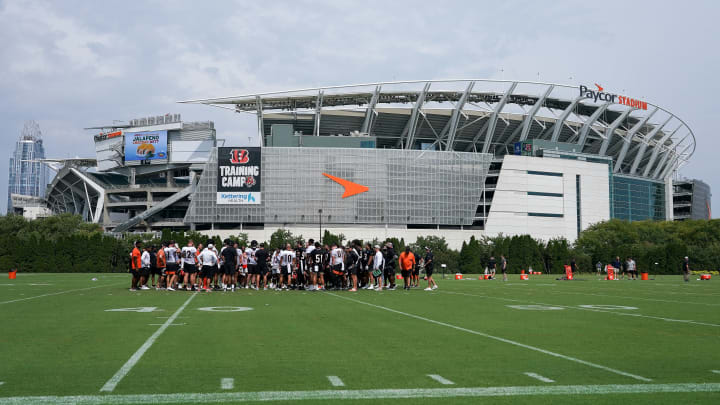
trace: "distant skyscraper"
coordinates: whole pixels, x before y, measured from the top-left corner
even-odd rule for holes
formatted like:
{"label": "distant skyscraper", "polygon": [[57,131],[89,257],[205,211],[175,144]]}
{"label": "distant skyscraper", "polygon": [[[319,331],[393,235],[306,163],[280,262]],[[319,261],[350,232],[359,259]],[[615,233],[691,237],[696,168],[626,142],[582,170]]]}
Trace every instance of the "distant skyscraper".
{"label": "distant skyscraper", "polygon": [[50,178],[50,173],[47,165],[36,160],[45,159],[45,154],[39,126],[35,121],[27,121],[24,126],[21,134],[18,140],[14,151],[9,160],[8,204],[7,207],[7,212],[11,212],[11,194],[18,194],[30,196],[43,197]]}

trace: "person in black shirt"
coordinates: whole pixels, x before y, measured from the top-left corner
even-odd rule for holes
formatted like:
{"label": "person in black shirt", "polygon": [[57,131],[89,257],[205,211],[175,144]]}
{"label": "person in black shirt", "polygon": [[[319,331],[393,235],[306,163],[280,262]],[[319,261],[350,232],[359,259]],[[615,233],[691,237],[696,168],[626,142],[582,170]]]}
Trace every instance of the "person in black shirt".
{"label": "person in black shirt", "polygon": [[312,261],[311,268],[311,275],[315,290],[322,290],[324,287],[324,270],[327,258],[327,253],[321,246],[319,242],[315,242],[315,248],[310,256],[312,256],[311,261]]}
{"label": "person in black shirt", "polygon": [[385,271],[385,284],[389,283],[388,290],[395,290],[395,260],[398,258],[394,250],[391,242],[387,242],[383,255],[385,262],[384,273]]}
{"label": "person in black shirt", "polygon": [[255,252],[255,257],[257,265],[257,270],[262,278],[263,285],[263,289],[267,291],[267,284],[268,264],[270,257],[270,255],[265,248],[265,244],[261,243],[259,248]]}
{"label": "person in black shirt", "polygon": [[226,239],[224,242],[225,246],[221,250],[220,254],[223,260],[222,266],[223,282],[225,286],[224,290],[230,289],[235,292],[236,283],[237,261],[237,251],[232,240]]}
{"label": "person in black shirt", "polygon": [[496,261],[494,257],[495,256],[491,256],[489,261],[488,264],[488,269],[490,272],[490,278],[493,279],[495,278],[496,270]]}
{"label": "person in black shirt", "polygon": [[[161,283],[162,272],[157,266],[157,259],[156,248],[154,245],[149,248],[150,262],[151,283],[152,287],[156,287],[159,288]],[[157,286],[156,283],[156,274],[157,276]]]}
{"label": "person in black shirt", "polygon": [[360,288],[366,287],[369,283],[369,265],[371,258],[374,254],[372,249],[370,243],[365,244],[365,249],[360,250],[360,266],[359,270],[360,280]]}
{"label": "person in black shirt", "polygon": [[438,288],[438,287],[432,276],[434,267],[434,255],[429,247],[425,247],[425,251],[426,251],[424,259],[426,276],[427,277],[428,287],[424,290],[428,291],[433,290]]}
{"label": "person in black shirt", "polygon": [[297,242],[295,250],[297,267],[296,270],[296,287],[300,290],[304,290],[305,280],[305,269],[306,265],[305,250],[302,242]]}
{"label": "person in black shirt", "polygon": [[417,253],[413,252],[412,254],[414,255],[415,263],[412,270],[410,284],[411,287],[418,287],[419,285],[420,256]]}

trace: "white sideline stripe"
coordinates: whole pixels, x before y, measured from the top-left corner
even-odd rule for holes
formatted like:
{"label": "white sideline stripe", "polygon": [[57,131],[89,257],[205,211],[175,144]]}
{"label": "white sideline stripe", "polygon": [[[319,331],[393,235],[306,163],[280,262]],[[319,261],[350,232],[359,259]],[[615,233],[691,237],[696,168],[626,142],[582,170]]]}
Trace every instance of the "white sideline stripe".
{"label": "white sideline stripe", "polygon": [[440,383],[444,385],[454,385],[454,382],[451,381],[439,375],[435,374],[428,374],[427,376]]}
{"label": "white sideline stripe", "polygon": [[543,382],[550,383],[554,383],[555,381],[551,379],[532,372],[524,372],[524,374],[530,377],[534,378]]}
{"label": "white sideline stripe", "polygon": [[222,378],[221,381],[221,389],[228,390],[230,390],[234,388],[234,378]]}
{"label": "white sideline stripe", "polygon": [[718,374],[720,374],[720,370],[709,370],[712,372]]}
{"label": "white sideline stripe", "polygon": [[160,404],[183,403],[214,403],[237,402],[318,400],[349,400],[415,398],[482,397],[559,395],[588,395],[633,394],[716,392],[720,392],[720,383],[677,383],[671,384],[591,385],[487,387],[465,388],[427,388],[405,389],[348,390],[290,391],[239,392],[217,393],[192,393],[158,394],[54,396],[0,397],[0,405],[63,405],[72,404],[85,405],[106,404],[121,405],[147,403]]}
{"label": "white sideline stripe", "polygon": [[574,362],[628,377],[647,382],[652,381],[651,379],[612,368],[594,363],[529,345],[477,331],[415,315],[358,300],[328,292],[328,294],[336,297],[381,309],[403,315],[409,317],[462,331],[517,346]]}
{"label": "white sideline stripe", "polygon": [[345,386],[344,382],[337,376],[327,376],[328,379],[332,385],[336,387]]}
{"label": "white sideline stripe", "polygon": [[695,305],[716,306],[720,306],[720,304],[704,303],[683,301],[671,300],[666,300],[649,298],[637,297],[619,296],[606,294],[588,293],[579,292],[557,291],[556,290],[551,293],[560,294],[588,295],[595,296],[614,298],[619,298],[633,300],[639,300],[672,303],[691,304]]}
{"label": "white sideline stripe", "polygon": [[145,342],[128,360],[103,386],[100,390],[102,392],[112,392],[120,381],[127,375],[137,362],[141,359],[144,354],[152,345],[159,336],[173,323],[175,319],[186,307],[197,294],[198,293],[194,293],[183,304],[155,333],[148,338]]}
{"label": "white sideline stripe", "polygon": [[38,298],[57,295],[62,294],[73,292],[106,287],[120,285],[117,283],[111,284],[77,289],[61,291],[59,292],[46,294],[30,297],[18,299],[7,301],[0,302],[0,304],[5,304],[23,301]]}
{"label": "white sideline stripe", "polygon": [[514,299],[492,296],[471,294],[458,292],[442,291],[443,293],[486,298],[514,302],[519,302],[527,304],[563,307],[567,309],[583,310],[588,311],[608,313],[621,316],[629,316],[666,321],[667,322],[674,322],[716,327],[720,327],[720,324],[716,324],[696,321],[692,320],[685,320],[661,317],[631,313],[591,308],[587,308],[574,306],[569,306],[558,304],[550,304],[518,299]]}

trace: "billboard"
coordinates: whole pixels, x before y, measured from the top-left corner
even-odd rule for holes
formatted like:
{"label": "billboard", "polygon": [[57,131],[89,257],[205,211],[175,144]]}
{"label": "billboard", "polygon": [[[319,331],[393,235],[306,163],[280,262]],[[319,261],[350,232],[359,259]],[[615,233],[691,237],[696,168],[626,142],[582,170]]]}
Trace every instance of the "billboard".
{"label": "billboard", "polygon": [[217,204],[261,204],[261,147],[218,147],[217,199]]}
{"label": "billboard", "polygon": [[167,161],[168,156],[167,151],[167,130],[159,130],[157,131],[149,131],[125,133],[125,161],[137,164],[163,163]]}

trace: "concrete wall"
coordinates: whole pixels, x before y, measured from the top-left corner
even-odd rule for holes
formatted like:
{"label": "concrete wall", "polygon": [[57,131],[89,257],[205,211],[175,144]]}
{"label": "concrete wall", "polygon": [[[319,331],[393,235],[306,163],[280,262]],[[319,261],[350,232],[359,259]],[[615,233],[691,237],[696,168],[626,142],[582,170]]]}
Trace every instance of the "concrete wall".
{"label": "concrete wall", "polygon": [[[505,157],[492,203],[486,226],[486,234],[493,236],[500,234],[511,235],[529,234],[536,238],[546,240],[557,237],[564,237],[573,242],[577,237],[577,208],[576,175],[580,175],[581,230],[593,224],[610,218],[608,165],[574,160],[509,155]],[[530,174],[529,171],[553,173],[557,175]],[[559,196],[531,195],[533,193],[553,193]]]}

